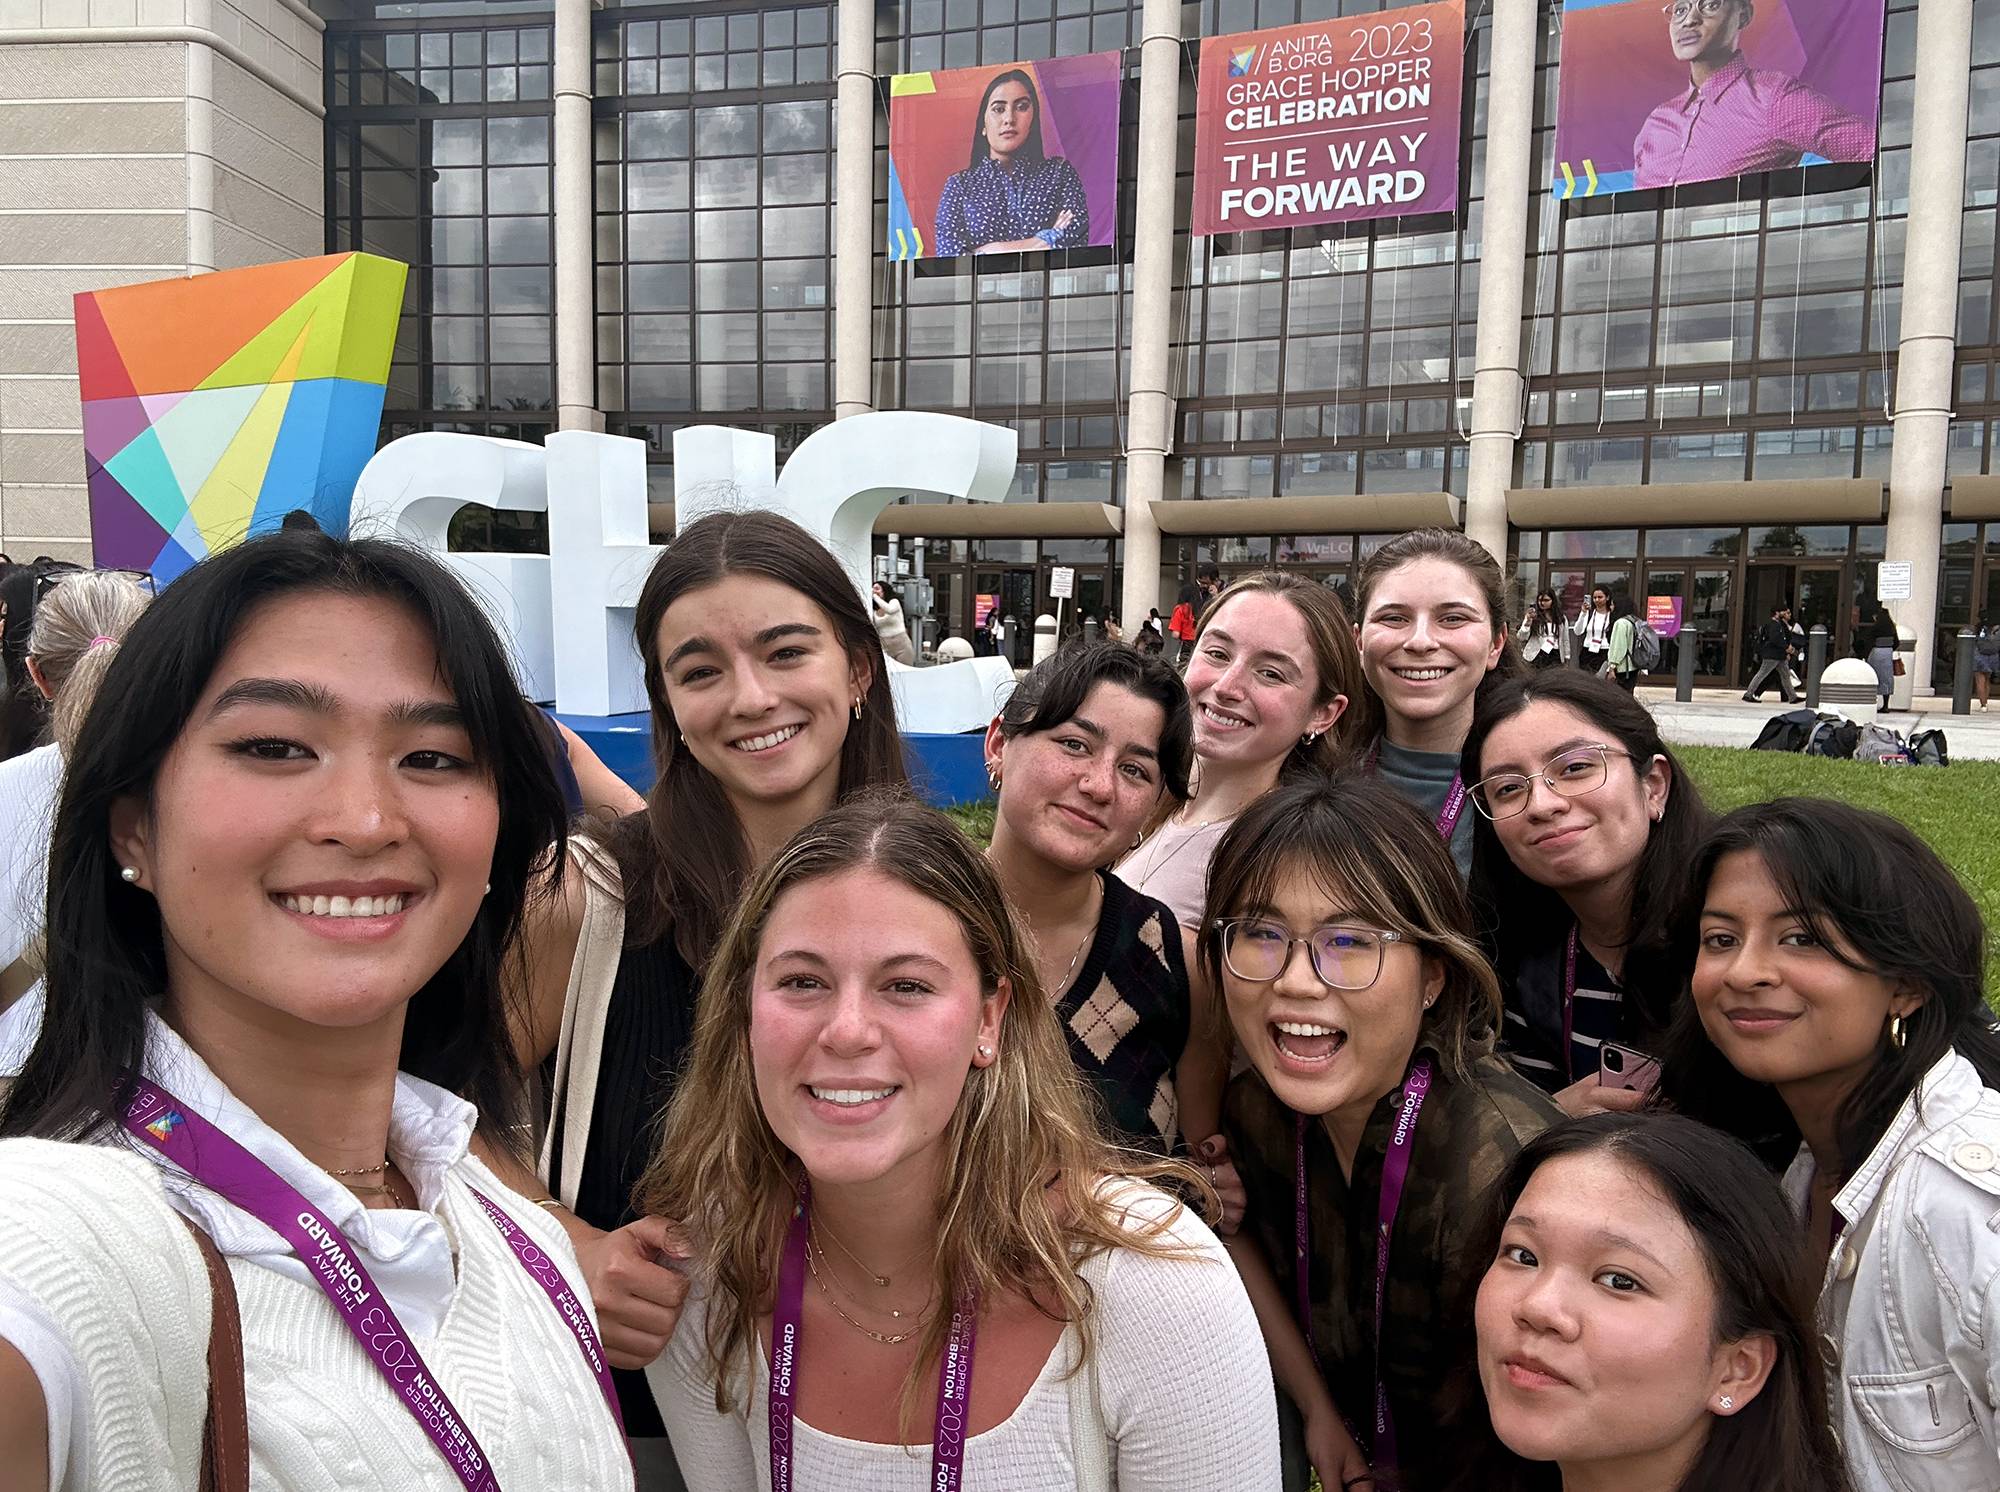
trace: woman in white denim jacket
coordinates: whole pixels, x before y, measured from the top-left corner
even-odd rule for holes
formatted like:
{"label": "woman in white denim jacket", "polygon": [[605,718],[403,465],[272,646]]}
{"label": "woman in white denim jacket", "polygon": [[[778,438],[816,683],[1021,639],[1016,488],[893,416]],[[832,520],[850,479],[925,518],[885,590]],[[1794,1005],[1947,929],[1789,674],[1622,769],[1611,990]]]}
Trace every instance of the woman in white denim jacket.
{"label": "woman in white denim jacket", "polygon": [[1791,1156],[1785,1180],[1821,1283],[1816,1317],[1832,1424],[1856,1492],[1993,1492],[2000,1478],[2000,1047],[1983,1000],[1985,933],[1975,904],[1937,856],[1898,821],[1827,800],[1787,799],[1741,809],[1722,820],[1697,856],[1675,944],[1692,991],[1663,1064],[1661,1099],[1757,1144],[1775,1164]]}

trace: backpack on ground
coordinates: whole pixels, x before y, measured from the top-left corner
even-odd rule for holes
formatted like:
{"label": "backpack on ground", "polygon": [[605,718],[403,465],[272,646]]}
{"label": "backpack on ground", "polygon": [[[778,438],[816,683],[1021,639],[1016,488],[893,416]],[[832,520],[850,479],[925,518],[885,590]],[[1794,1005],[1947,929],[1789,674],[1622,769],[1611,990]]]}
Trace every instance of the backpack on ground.
{"label": "backpack on ground", "polygon": [[1909,738],[1906,747],[1913,764],[1926,766],[1949,766],[1949,757],[1945,733],[1940,729],[1932,728],[1913,732]]}
{"label": "backpack on ground", "polygon": [[1818,719],[1814,711],[1799,709],[1778,714],[1768,721],[1752,744],[1752,750],[1798,752],[1804,748]]}
{"label": "backpack on ground", "polygon": [[1634,667],[1643,672],[1651,672],[1659,666],[1663,652],[1660,635],[1649,623],[1634,617],[1631,650],[1631,659]]}
{"label": "backpack on ground", "polygon": [[1855,751],[1855,760],[1880,763],[1892,759],[1903,762],[1908,760],[1905,744],[1899,734],[1892,728],[1871,722],[1862,727]]}
{"label": "backpack on ground", "polygon": [[1833,759],[1852,759],[1861,734],[1861,727],[1839,715],[1822,714],[1810,733],[1804,748],[1805,754]]}

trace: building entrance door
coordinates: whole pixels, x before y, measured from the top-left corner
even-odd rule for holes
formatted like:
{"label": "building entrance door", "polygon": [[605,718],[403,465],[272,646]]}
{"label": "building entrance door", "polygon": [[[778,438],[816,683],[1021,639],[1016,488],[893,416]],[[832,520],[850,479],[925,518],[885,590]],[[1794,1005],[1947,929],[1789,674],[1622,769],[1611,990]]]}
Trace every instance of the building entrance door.
{"label": "building entrance door", "polygon": [[[978,567],[974,574],[975,611],[998,609],[1005,623],[1003,652],[1016,667],[1023,667],[1031,656],[1037,585],[1036,571],[1029,566]],[[982,637],[975,635],[974,644],[976,653],[988,653],[991,649]],[[982,608],[981,598],[991,598],[996,606]]]}
{"label": "building entrance door", "polygon": [[1826,626],[1829,636],[1828,659],[1845,656],[1849,618],[1841,601],[1844,594],[1842,567],[1821,562],[1771,563],[1753,561],[1747,566],[1743,608],[1738,619],[1737,633],[1740,644],[1734,678],[1739,686],[1746,685],[1758,665],[1757,633],[1778,605],[1787,605],[1799,633],[1796,644],[1800,651],[1790,666],[1804,682],[1806,636],[1814,625]]}

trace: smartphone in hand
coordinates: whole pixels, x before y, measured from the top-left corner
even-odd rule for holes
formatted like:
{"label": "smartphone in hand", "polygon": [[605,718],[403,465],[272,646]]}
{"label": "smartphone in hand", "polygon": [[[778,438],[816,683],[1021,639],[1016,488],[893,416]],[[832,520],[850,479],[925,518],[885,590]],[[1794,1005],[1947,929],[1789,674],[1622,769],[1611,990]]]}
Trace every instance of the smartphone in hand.
{"label": "smartphone in hand", "polygon": [[1651,1089],[1658,1080],[1660,1069],[1659,1059],[1635,1048],[1606,1040],[1600,1047],[1600,1086],[1643,1092]]}

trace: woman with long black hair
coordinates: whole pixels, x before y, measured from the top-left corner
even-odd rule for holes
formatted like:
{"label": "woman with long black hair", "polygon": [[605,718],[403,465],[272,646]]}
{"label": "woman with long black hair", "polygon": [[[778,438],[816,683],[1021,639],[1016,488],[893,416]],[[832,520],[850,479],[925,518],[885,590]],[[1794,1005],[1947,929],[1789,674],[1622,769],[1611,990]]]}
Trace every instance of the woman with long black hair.
{"label": "woman with long black hair", "polygon": [[532,885],[559,875],[565,810],[536,726],[484,611],[436,561],[406,547],[312,533],[254,539],[194,566],[131,626],[68,757],[50,863],[45,1018],[0,1119],[0,1464],[10,1487],[49,1489],[330,1488],[631,1487],[631,1474],[581,1273],[560,1228],[468,1151],[476,1129],[496,1153],[517,1145],[525,1088],[509,1042],[501,968]]}
{"label": "woman with long black hair", "polygon": [[1973,900],[1934,852],[1898,821],[1829,800],[1782,799],[1737,810],[1720,821],[1690,862],[1690,891],[1672,936],[1674,970],[1691,991],[1665,1052],[1659,1097],[1665,1104],[1740,1137],[1788,1167],[1784,1183],[1820,1278],[1818,1316],[1834,1423],[1858,1492],[1943,1492],[1993,1483],[2000,1459],[2000,1232],[2000,1045],[1984,995],[1986,932]]}
{"label": "woman with long black hair", "polygon": [[933,254],[941,258],[979,252],[1040,251],[1087,246],[1091,241],[1090,205],[1077,172],[1066,158],[1044,154],[1041,100],[1030,71],[1013,67],[993,78],[983,93],[975,120],[967,168],[948,178],[936,215]]}
{"label": "woman with long black hair", "polygon": [[1644,707],[1610,683],[1569,670],[1540,670],[1497,684],[1482,698],[1464,752],[1476,811],[1471,890],[1475,911],[1504,992],[1503,1053],[1570,1113],[1636,1106],[1649,1082],[1617,1083],[1644,1075],[1613,1073],[1614,1083],[1600,1083],[1606,1042],[1657,1058],[1679,996],[1665,957],[1670,917],[1684,885],[1686,867],[1711,822],[1697,790]]}

